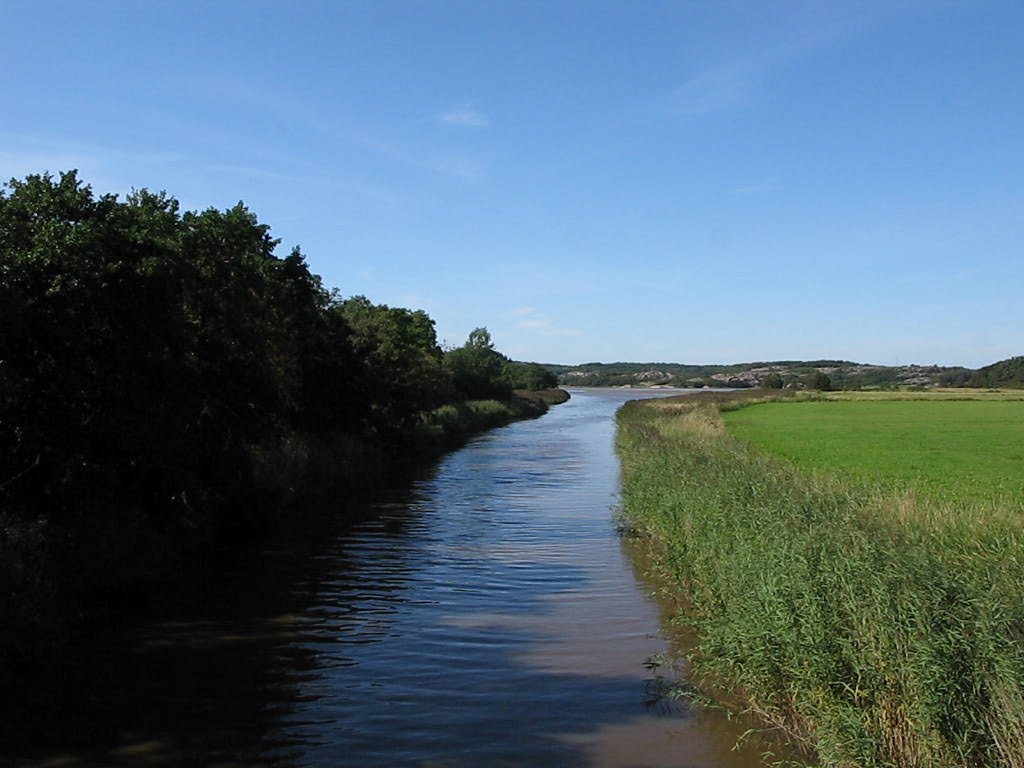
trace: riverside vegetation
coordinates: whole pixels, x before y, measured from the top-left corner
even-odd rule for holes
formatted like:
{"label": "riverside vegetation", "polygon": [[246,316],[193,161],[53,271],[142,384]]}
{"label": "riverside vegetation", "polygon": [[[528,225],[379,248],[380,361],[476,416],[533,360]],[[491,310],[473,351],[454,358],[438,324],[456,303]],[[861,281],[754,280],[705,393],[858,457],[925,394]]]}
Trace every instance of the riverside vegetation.
{"label": "riverside vegetation", "polygon": [[537,364],[513,363],[495,349],[489,333],[481,327],[460,348],[442,350],[428,314],[327,291],[297,248],[280,258],[269,229],[241,204],[231,209],[180,213],[177,201],[163,193],[94,196],[73,171],[59,176],[33,175],[0,188],[0,497],[0,646],[16,647],[55,637],[67,620],[98,606],[124,585],[165,572],[187,554],[230,544],[270,524],[297,525],[302,512],[318,505],[343,514],[346,500],[402,469],[459,444],[468,434],[540,413],[563,396],[553,375]]}
{"label": "riverside vegetation", "polygon": [[[1024,414],[1022,393],[954,393],[960,399],[937,402],[944,394],[906,393],[900,402],[843,394],[845,401],[760,391],[633,402],[619,412],[618,447],[622,458],[624,511],[631,526],[648,539],[682,607],[678,619],[697,630],[691,661],[695,683],[724,704],[753,714],[807,750],[809,761],[828,766],[1024,766],[1024,507],[1021,484]],[[964,398],[1004,398],[997,403]]]}

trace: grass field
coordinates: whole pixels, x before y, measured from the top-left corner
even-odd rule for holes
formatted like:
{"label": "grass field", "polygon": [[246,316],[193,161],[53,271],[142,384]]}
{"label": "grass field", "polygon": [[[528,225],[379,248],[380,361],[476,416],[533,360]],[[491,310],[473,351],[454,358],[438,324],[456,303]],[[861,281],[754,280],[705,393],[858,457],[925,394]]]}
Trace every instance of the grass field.
{"label": "grass field", "polygon": [[810,763],[838,768],[1024,768],[1024,515],[1013,482],[1020,482],[1021,402],[920,400],[888,402],[841,393],[837,401],[796,394],[781,395],[783,402],[752,403],[781,397],[762,393],[731,393],[628,403],[619,413],[618,449],[622,460],[624,513],[637,535],[646,539],[682,609],[675,619],[696,630],[697,644],[690,657],[693,683],[727,704],[754,714],[809,750]]}
{"label": "grass field", "polygon": [[1024,401],[880,400],[872,399],[761,403],[723,414],[728,431],[757,447],[790,460],[805,469],[836,472],[853,479],[926,494],[936,499],[954,502],[996,502],[1024,504]]}
{"label": "grass field", "polygon": [[939,400],[954,400],[1011,401],[1024,402],[1024,390],[1007,388],[943,388],[938,387],[926,389],[883,390],[859,390],[837,391],[811,394],[817,399],[840,400],[883,400],[887,401],[920,400],[934,401]]}

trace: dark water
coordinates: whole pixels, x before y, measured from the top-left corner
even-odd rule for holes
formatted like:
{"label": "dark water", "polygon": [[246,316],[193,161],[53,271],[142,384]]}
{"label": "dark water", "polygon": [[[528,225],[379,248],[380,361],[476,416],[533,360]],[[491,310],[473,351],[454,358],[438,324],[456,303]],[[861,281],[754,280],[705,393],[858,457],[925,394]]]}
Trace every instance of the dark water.
{"label": "dark water", "polygon": [[670,766],[729,767],[759,765],[756,749],[732,751],[740,729],[714,713],[694,712],[658,696],[659,680],[645,662],[667,650],[656,607],[613,527],[619,465],[613,451],[614,410],[634,392],[578,392],[543,418],[494,431],[442,460],[431,474],[373,509],[373,515],[349,530],[313,529],[265,547],[154,597],[148,615],[77,639],[58,662],[5,695],[0,762],[55,766],[259,765],[288,766]]}

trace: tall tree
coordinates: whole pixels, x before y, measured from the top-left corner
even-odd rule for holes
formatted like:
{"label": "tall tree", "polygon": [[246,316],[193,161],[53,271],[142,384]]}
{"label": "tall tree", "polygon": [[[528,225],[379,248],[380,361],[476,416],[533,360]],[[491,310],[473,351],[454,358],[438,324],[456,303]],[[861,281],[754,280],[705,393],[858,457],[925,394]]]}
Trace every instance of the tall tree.
{"label": "tall tree", "polygon": [[451,372],[456,393],[462,399],[506,399],[511,396],[512,384],[508,374],[506,365],[507,359],[495,349],[490,333],[485,327],[473,329],[464,345],[448,351],[445,357],[445,364]]}
{"label": "tall tree", "polygon": [[379,434],[397,439],[412,424],[418,420],[421,413],[448,401],[451,395],[450,377],[443,364],[443,352],[438,344],[433,320],[424,312],[373,304],[365,296],[357,296],[339,303],[336,308],[351,328],[353,352],[363,365],[360,376],[361,398],[369,404],[368,418],[371,426]]}

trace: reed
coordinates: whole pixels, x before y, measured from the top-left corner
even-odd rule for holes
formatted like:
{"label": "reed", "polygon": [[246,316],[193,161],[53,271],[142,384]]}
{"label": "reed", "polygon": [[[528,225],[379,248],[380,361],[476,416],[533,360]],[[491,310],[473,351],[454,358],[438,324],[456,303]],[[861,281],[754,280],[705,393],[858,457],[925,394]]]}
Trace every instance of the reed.
{"label": "reed", "polygon": [[731,706],[748,711],[785,733],[824,766],[1017,766],[1024,760],[1024,526],[1010,503],[945,501],[938,496],[900,493],[890,482],[874,485],[827,472],[805,472],[732,436],[723,424],[721,410],[743,406],[742,397],[700,397],[629,403],[619,413],[618,449],[622,458],[624,512],[631,526],[649,539],[688,609],[676,619],[694,627],[698,640],[691,659],[695,682]]}

